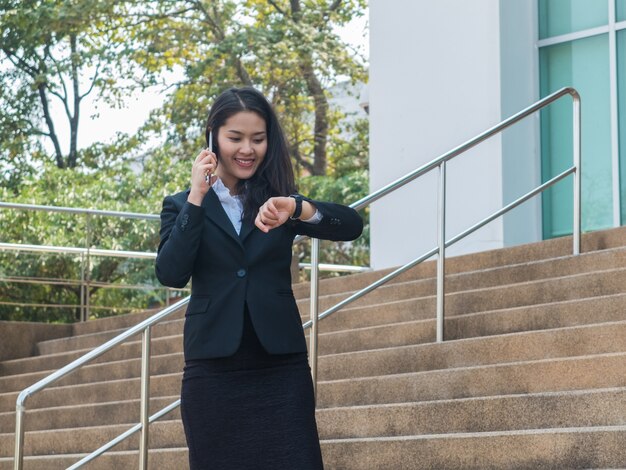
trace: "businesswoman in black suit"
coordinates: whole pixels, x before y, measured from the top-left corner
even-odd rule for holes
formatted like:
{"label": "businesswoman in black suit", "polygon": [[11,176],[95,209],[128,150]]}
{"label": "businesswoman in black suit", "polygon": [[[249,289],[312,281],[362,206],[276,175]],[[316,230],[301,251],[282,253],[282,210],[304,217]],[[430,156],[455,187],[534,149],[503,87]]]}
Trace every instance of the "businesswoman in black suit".
{"label": "businesswoman in black suit", "polygon": [[252,88],[230,88],[217,98],[208,116],[206,140],[214,145],[199,153],[191,168],[191,189],[164,198],[161,216],[160,242],[155,273],[165,286],[182,287],[192,278],[192,295],[185,315],[184,336],[185,365],[181,393],[181,412],[188,446],[191,469],[274,470],[280,469],[315,470],[323,468],[316,423],[312,383],[303,329],[291,286],[290,270],[293,238],[298,234],[333,240],[353,240],[362,233],[362,220],[354,210],[342,205],[311,200],[296,193],[293,172],[284,135],[272,107],[261,93]]}

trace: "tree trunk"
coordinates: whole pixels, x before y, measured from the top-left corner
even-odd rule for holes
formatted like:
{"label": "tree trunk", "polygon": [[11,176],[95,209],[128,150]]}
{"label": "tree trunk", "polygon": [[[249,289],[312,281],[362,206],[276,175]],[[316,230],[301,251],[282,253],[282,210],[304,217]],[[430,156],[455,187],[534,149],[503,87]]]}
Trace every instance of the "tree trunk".
{"label": "tree trunk", "polygon": [[77,164],[77,145],[78,129],[80,105],[79,82],[77,58],[77,39],[75,34],[70,35],[71,57],[71,72],[72,80],[74,105],[73,114],[70,118],[70,149],[68,157],[68,168],[75,168]]}
{"label": "tree trunk", "polygon": [[314,101],[315,112],[314,135],[314,152],[313,175],[325,175],[327,163],[326,152],[326,147],[329,127],[328,120],[328,115],[329,105],[323,89],[318,79],[315,75],[310,58],[305,58],[305,62],[302,67],[308,90]]}
{"label": "tree trunk", "polygon": [[[326,148],[329,127],[328,120],[328,115],[329,105],[322,86],[315,73],[313,65],[313,58],[311,54],[302,52],[300,55],[301,59],[301,68],[306,82],[309,95],[313,98],[315,110],[314,135],[314,150],[313,175],[325,175],[327,163]],[[300,0],[290,0],[290,3],[293,21],[297,23],[301,20],[301,9]]]}
{"label": "tree trunk", "polygon": [[60,145],[50,113],[48,101],[46,93],[46,83],[40,83],[37,87],[44,114],[44,118],[49,132],[49,136],[52,140],[55,151],[56,164],[58,168],[62,169],[65,168],[65,164],[60,146]]}

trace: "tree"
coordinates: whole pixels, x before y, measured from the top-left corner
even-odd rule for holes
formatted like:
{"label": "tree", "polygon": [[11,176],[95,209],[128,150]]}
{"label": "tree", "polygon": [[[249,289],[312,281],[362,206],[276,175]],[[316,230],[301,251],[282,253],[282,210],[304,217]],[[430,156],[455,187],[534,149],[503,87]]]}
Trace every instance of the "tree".
{"label": "tree", "polygon": [[[5,170],[19,168],[21,155],[29,154],[36,159],[46,158],[39,138],[44,137],[52,144],[54,162],[58,168],[75,168],[79,163],[78,135],[82,101],[93,92],[103,100],[113,103],[123,95],[123,88],[117,78],[129,63],[122,59],[126,52],[124,30],[120,28],[122,3],[103,0],[0,0],[0,7],[2,30],[0,42],[0,81],[3,90],[0,94],[0,158]],[[54,100],[62,106],[69,131],[66,153],[62,149],[63,145],[51,106]]]}
{"label": "tree", "polygon": [[196,149],[201,143],[201,127],[212,99],[228,85],[254,85],[270,97],[283,118],[293,158],[304,174],[326,175],[328,155],[327,149],[331,124],[331,112],[328,101],[328,90],[341,76],[354,81],[365,80],[366,72],[360,60],[333,30],[362,14],[366,0],[312,0],[304,2],[300,0],[267,1],[263,0],[171,0],[156,3],[152,2],[135,15],[140,18],[132,36],[144,45],[134,57],[138,64],[151,73],[159,73],[164,69],[179,66],[185,70],[185,79],[178,84],[165,111],[173,124],[171,138]]}
{"label": "tree", "polygon": [[[53,0],[0,0],[2,27],[0,75],[0,164],[6,184],[0,185],[0,200],[41,204],[158,213],[163,196],[187,188],[191,161],[203,145],[203,125],[212,99],[227,86],[254,85],[271,98],[286,129],[302,192],[321,199],[350,202],[367,193],[367,123],[359,121],[348,130],[342,116],[329,105],[330,88],[340,79],[364,80],[365,69],[332,30],[360,13],[366,0],[236,0],[165,0],[159,1]],[[161,109],[155,111],[135,136],[120,135],[113,143],[97,142],[86,148],[78,148],[78,127],[86,96],[95,95],[99,101],[117,102],[130,86],[148,86],[163,82],[163,72],[170,70],[183,78],[167,85],[171,93]],[[91,304],[115,312],[128,307],[144,308],[154,295],[149,289],[156,286],[152,263],[93,258],[91,276],[93,280],[146,286],[146,292],[90,286]],[[3,241],[66,246],[84,246],[85,220],[61,214],[46,215],[33,212],[0,211]],[[99,248],[155,251],[158,241],[158,226],[113,219],[93,218],[90,245]],[[55,256],[0,254],[0,277],[80,278],[80,260]],[[23,301],[29,296],[34,303],[77,304],[80,293],[75,284],[32,288],[25,284],[0,283],[0,299]],[[0,307],[0,319],[71,321],[78,319],[78,310]],[[368,264],[367,237],[352,244],[325,245],[324,262]],[[61,103],[71,130],[65,155],[53,115],[49,126],[45,104],[54,99]],[[118,85],[114,77],[122,71],[133,80]],[[50,156],[42,144],[42,136],[53,143]],[[298,256],[305,256],[308,248],[299,248]]]}

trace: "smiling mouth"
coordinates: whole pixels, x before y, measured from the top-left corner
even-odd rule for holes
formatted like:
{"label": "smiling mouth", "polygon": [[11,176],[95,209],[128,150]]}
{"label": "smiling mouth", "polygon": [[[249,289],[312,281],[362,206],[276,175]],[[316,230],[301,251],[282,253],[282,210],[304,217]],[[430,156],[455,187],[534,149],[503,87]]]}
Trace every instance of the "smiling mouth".
{"label": "smiling mouth", "polygon": [[234,158],[235,162],[240,166],[245,168],[249,168],[253,166],[255,161],[254,159],[244,159]]}

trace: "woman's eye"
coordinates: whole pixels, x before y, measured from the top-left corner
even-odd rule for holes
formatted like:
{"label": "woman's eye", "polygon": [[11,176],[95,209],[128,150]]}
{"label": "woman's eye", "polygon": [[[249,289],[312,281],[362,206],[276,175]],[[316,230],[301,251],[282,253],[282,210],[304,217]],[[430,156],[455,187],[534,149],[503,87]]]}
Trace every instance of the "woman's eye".
{"label": "woman's eye", "polygon": [[242,139],[235,137],[230,137],[230,139],[229,137],[230,141],[234,142],[238,142]]}
{"label": "woman's eye", "polygon": [[259,144],[263,143],[265,139],[255,139],[254,142],[255,144]]}

